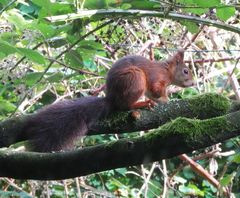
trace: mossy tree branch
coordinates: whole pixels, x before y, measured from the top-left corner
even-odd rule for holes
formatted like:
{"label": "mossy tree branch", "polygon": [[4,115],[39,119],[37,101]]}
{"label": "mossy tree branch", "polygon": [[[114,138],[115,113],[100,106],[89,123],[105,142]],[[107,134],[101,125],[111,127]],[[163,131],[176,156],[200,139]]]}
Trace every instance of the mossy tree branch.
{"label": "mossy tree branch", "polygon": [[[137,120],[132,119],[130,112],[119,113],[106,120],[100,121],[90,132],[90,134],[98,134],[102,132],[109,133],[113,133],[129,132],[156,128],[157,129],[143,136],[130,139],[123,139],[118,141],[86,148],[70,152],[54,153],[44,154],[29,152],[15,152],[3,149],[0,153],[0,176],[12,177],[22,179],[39,179],[43,180],[52,179],[61,179],[85,175],[101,171],[155,161],[171,157],[205,147],[238,135],[240,131],[240,118],[239,103],[231,102],[226,98],[220,95],[214,94],[206,94],[188,99],[171,101],[168,105],[159,105],[153,111],[145,110],[139,110],[141,117]],[[0,142],[3,147],[19,141],[26,117],[25,116],[10,119],[0,123]],[[168,123],[165,122],[175,119],[177,119]],[[177,118],[181,116],[189,118]],[[161,128],[157,127],[165,123]]]}
{"label": "mossy tree branch", "polygon": [[0,151],[0,177],[9,177],[21,179],[33,179],[50,180],[62,179],[85,175],[101,171],[151,162],[171,157],[201,148],[206,147],[235,136],[240,135],[240,110],[226,115],[205,120],[201,120],[184,118],[179,118],[143,136],[130,139],[125,139],[96,146],[84,148],[76,151],[69,152],[44,154],[28,152],[22,152]]}
{"label": "mossy tree branch", "polygon": [[[240,109],[238,103],[232,103],[226,98],[220,95],[216,94],[205,94],[189,99],[175,100],[171,101],[166,105],[160,105],[156,106],[152,111],[143,109],[138,110],[141,116],[140,118],[136,120],[131,116],[131,112],[125,112],[117,113],[109,118],[105,120],[103,120],[96,124],[93,128],[89,130],[88,135],[118,133],[122,133],[153,129],[158,127],[169,121],[179,117],[195,118],[204,119],[219,116],[224,114],[228,111],[232,110],[233,111]],[[0,122],[0,147],[6,147],[17,142],[27,140],[22,138],[22,132],[26,118],[31,115],[26,116],[21,116],[13,118]]]}

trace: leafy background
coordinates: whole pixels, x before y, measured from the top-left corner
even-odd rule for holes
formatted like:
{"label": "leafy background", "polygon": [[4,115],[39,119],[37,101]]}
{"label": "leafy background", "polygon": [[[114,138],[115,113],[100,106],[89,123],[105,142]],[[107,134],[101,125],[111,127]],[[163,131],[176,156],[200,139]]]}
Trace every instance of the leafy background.
{"label": "leafy background", "polygon": [[[15,0],[11,1],[0,0],[0,63],[0,120],[11,116],[34,112],[46,105],[67,98],[74,98],[88,95],[104,84],[104,77],[114,61],[127,54],[138,54],[149,40],[153,43],[152,49],[156,60],[163,59],[188,43],[195,34],[200,33],[186,51],[185,58],[193,71],[198,83],[196,87],[182,90],[171,86],[171,98],[183,98],[206,92],[218,92],[234,99],[239,99],[239,93],[238,84],[240,76],[238,63],[240,50],[239,33],[228,31],[230,27],[239,27],[239,6],[238,1],[203,0],[178,0],[174,1],[158,0],[54,0]],[[0,178],[0,197],[151,197],[211,197],[222,196],[222,192],[211,185],[208,181],[194,173],[192,169],[177,158],[173,158],[155,163],[117,169],[78,178],[61,181],[23,181],[6,178]],[[240,197],[240,157],[239,153],[240,139],[235,138],[223,143],[189,154],[192,158],[196,158],[198,163],[211,172],[224,187],[228,187],[233,197]],[[97,144],[125,137],[140,135],[144,132],[135,134],[111,135],[102,135],[87,137],[78,142],[78,147]],[[206,21],[211,20],[215,23],[222,22],[222,29],[212,26],[202,25],[189,19],[189,16]],[[112,18],[112,22],[86,36],[87,33],[110,20]],[[83,14],[89,10],[101,10],[102,14]],[[181,14],[184,18],[177,20],[170,14]],[[149,48],[140,54],[149,58]],[[213,60],[205,63],[193,62],[200,59]],[[140,17],[146,11],[150,11],[152,16]],[[120,9],[126,14],[119,14],[113,13]],[[132,10],[139,10],[138,14],[131,14]],[[160,17],[155,14],[156,11],[162,13]],[[100,92],[99,96],[104,96],[104,92]]]}

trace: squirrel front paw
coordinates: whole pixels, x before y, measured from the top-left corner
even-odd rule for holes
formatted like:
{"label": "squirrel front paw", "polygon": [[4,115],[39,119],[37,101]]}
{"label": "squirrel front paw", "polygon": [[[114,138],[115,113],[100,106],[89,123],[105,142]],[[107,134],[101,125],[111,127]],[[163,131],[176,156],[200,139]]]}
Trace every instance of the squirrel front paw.
{"label": "squirrel front paw", "polygon": [[169,102],[169,98],[165,96],[166,97],[161,97],[157,100],[162,104],[167,104]]}

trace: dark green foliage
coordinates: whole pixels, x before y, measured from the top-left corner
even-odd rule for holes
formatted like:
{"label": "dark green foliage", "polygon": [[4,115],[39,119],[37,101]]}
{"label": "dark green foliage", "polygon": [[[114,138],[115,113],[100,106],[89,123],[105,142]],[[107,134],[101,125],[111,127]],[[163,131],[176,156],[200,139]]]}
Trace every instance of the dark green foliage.
{"label": "dark green foliage", "polygon": [[[15,114],[19,115],[34,112],[46,105],[61,99],[88,95],[90,90],[94,90],[104,83],[104,78],[113,61],[125,55],[138,53],[145,42],[156,39],[160,42],[155,46],[163,48],[153,48],[155,59],[161,59],[167,57],[166,49],[170,53],[191,39],[188,32],[193,34],[199,32],[199,18],[203,21],[213,20],[205,24],[220,27],[212,22],[221,23],[221,28],[234,31],[239,33],[239,29],[233,26],[239,23],[239,17],[235,14],[238,8],[233,5],[225,5],[221,0],[210,0],[206,1],[198,0],[157,1],[145,0],[87,0],[83,1],[63,0],[50,1],[46,0],[15,1],[0,0],[1,23],[0,46],[0,79],[0,121]],[[91,193],[97,196],[115,197],[158,197],[162,195],[164,187],[163,161],[156,164],[150,164],[123,168],[100,173],[81,178],[80,187],[82,193]],[[226,97],[216,94],[210,94],[202,95],[202,100],[192,97],[200,92],[219,92],[219,88],[224,89],[223,94],[227,96],[233,93],[230,86],[224,87],[228,76],[224,73],[219,76],[202,81],[204,85],[200,84],[198,88],[191,88],[171,95],[171,99],[180,98],[193,98],[190,110],[195,113],[200,112],[195,118],[204,118],[226,114],[229,110],[230,102]],[[167,193],[168,197],[217,197],[218,190],[201,177],[197,175],[188,167],[178,169],[181,162],[176,157],[166,161],[168,177],[173,175],[173,182]],[[29,181],[4,180],[4,177],[0,181],[0,197],[30,197],[26,192],[31,193],[37,197],[47,197],[46,192],[50,191],[51,197],[64,197],[68,189],[68,197],[78,197],[78,182],[70,179],[67,184],[59,181],[39,184]],[[206,120],[204,125],[200,125],[198,120],[191,120],[184,118],[178,118],[159,128],[161,133],[149,133],[145,138],[152,138],[157,135],[168,135],[166,131],[171,131],[174,135],[186,138],[189,145],[203,133],[211,139],[217,138],[218,133],[229,130],[228,119],[216,119]],[[219,168],[216,177],[220,182],[222,186],[230,186],[236,197],[240,197],[240,170],[239,137],[222,143],[222,151],[235,151],[233,155],[220,157],[212,156],[217,162]],[[198,41],[192,45],[193,52],[189,55],[194,59],[203,59],[206,52],[195,52],[194,50],[209,50],[210,42],[212,38],[210,33],[220,32],[221,42],[216,42],[218,47],[222,49],[234,49],[238,48],[239,37],[228,31],[224,38],[224,32],[207,27]],[[79,146],[86,146],[109,142],[108,147],[112,146],[119,138],[137,138],[143,134],[138,132],[129,134],[90,136],[83,141],[79,141]],[[120,9],[127,12],[121,15],[117,13],[88,15],[72,20],[70,15],[94,9],[106,9],[110,11]],[[211,73],[212,68],[221,70],[227,67],[221,63],[196,65],[197,77]],[[130,114],[123,112],[114,117],[114,119],[107,120],[105,124],[118,130],[118,122],[127,118],[134,124],[138,121],[132,119]],[[115,22],[95,32],[80,42],[74,45],[80,37],[111,18]],[[48,22],[45,17],[53,17],[65,14],[66,19],[55,22]],[[209,158],[197,161],[205,168],[209,169]],[[195,151],[193,157],[212,150],[210,149]],[[139,17],[145,9],[151,13],[150,17]],[[183,14],[183,18],[177,18],[179,23],[175,22],[172,14]],[[8,143],[1,139],[1,145],[8,145],[14,142],[10,139]],[[202,112],[199,110],[211,104],[212,108]],[[163,110],[171,118],[172,113],[167,108]],[[219,58],[216,54],[212,54],[204,57]],[[240,56],[231,52],[222,55]],[[139,9],[138,13],[130,14],[133,9]],[[224,131],[217,131],[216,126],[220,126]],[[162,13],[154,17],[154,11]],[[11,121],[10,127],[14,128],[15,123]],[[240,71],[236,69],[237,79]],[[66,50],[59,58],[57,55]],[[17,185],[21,190],[15,188],[13,184]],[[11,133],[14,137],[15,128]],[[152,173],[150,171],[152,167],[155,167]],[[143,55],[149,57],[148,52]],[[146,188],[139,190],[146,184]],[[199,144],[203,143],[199,138]],[[232,61],[230,65],[236,64]],[[150,175],[149,180],[145,179]],[[212,130],[208,130],[210,125]]]}

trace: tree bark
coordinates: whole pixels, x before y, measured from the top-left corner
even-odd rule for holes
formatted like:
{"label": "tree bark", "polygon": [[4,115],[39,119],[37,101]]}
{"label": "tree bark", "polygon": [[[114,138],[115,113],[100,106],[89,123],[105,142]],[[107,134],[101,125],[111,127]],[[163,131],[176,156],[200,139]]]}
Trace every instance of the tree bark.
{"label": "tree bark", "polygon": [[[90,134],[131,132],[142,130],[147,130],[155,128],[155,130],[142,136],[129,139],[123,139],[105,144],[89,147],[74,151],[68,152],[50,153],[46,154],[29,152],[17,152],[6,149],[0,150],[0,176],[22,179],[40,179],[38,180],[62,179],[85,175],[105,170],[151,162],[171,157],[211,145],[239,135],[240,129],[240,105],[236,102],[231,102],[226,98],[220,95],[214,94],[205,94],[189,99],[175,100],[166,105],[160,105],[152,110],[138,110],[141,116],[137,119],[133,119],[130,112],[117,113],[106,120],[99,121],[89,133]],[[0,123],[0,142],[1,146],[8,146],[19,141],[26,117],[23,116],[10,119]],[[167,123],[160,127],[163,123]]]}
{"label": "tree bark", "polygon": [[10,177],[18,179],[27,179],[50,180],[63,179],[86,175],[102,171],[156,161],[163,159],[169,158],[198,149],[203,148],[238,135],[240,135],[240,111],[225,115],[205,120],[201,120],[184,118],[179,118],[171,122],[166,124],[159,128],[140,137],[128,139],[123,139],[116,141],[91,147],[87,147],[82,149],[70,152],[50,153],[44,154],[40,153],[28,152],[0,151],[0,177]]}
{"label": "tree bark", "polygon": [[157,17],[174,20],[184,20],[196,23],[197,24],[202,24],[215,27],[229,31],[234,32],[239,34],[240,33],[240,29],[234,26],[229,25],[225,23],[220,22],[213,20],[208,19],[195,16],[191,16],[189,15],[172,12],[167,13],[159,11],[149,10],[139,10],[133,9],[129,10],[117,9],[112,10],[110,9],[103,9],[99,10],[83,10],[79,13],[71,13],[64,15],[53,16],[49,17],[45,17],[46,20],[53,23],[60,22],[68,20],[74,20],[89,17],[94,21],[94,19],[99,20],[99,18],[115,18],[113,17],[121,18],[125,18],[132,17],[130,18],[151,17]]}

